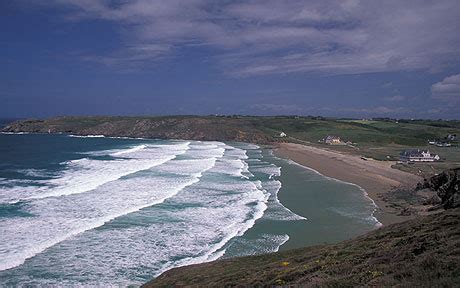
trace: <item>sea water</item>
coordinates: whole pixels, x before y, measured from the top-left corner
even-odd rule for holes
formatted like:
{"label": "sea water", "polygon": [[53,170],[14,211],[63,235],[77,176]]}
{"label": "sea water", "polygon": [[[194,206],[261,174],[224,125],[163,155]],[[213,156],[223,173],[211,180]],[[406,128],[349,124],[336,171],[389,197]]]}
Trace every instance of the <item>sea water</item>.
{"label": "sea water", "polygon": [[375,206],[358,187],[327,178],[296,164],[272,155],[271,151],[252,144],[192,141],[109,138],[96,135],[88,136],[29,134],[0,134],[0,284],[8,286],[26,285],[69,286],[121,286],[142,284],[170,268],[222,258],[263,253],[327,242],[336,242],[373,229],[378,223],[372,216]]}

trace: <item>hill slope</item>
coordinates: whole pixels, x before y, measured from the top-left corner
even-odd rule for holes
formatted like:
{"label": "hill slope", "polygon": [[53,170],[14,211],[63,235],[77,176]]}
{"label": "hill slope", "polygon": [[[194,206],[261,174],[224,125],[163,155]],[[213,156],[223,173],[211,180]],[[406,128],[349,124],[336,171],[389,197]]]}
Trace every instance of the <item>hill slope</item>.
{"label": "hill slope", "polygon": [[264,255],[230,259],[172,269],[164,273],[143,287],[199,286],[227,287],[238,286],[271,286],[275,285],[330,286],[350,287],[355,286],[388,286],[401,285],[407,287],[452,287],[460,285],[460,208],[381,228],[358,238],[333,245],[311,247]]}
{"label": "hill slope", "polygon": [[[291,142],[295,140],[314,143],[330,134],[340,136],[346,141],[350,141],[358,145],[362,150],[367,147],[392,145],[413,146],[426,145],[428,139],[439,139],[449,134],[460,134],[460,121],[408,121],[404,122],[344,120],[318,117],[310,117],[276,116],[270,117],[236,116],[186,116],[136,117],[83,116],[79,117],[59,117],[42,120],[26,120],[14,122],[2,130],[8,132],[64,132],[78,134],[102,134],[108,136],[120,136],[162,138],[175,138],[195,140],[217,140],[221,141],[236,140],[243,140],[247,142],[265,142],[281,139],[273,137],[283,131],[289,136],[283,139]],[[366,149],[366,153],[373,153],[377,156],[382,156]]]}
{"label": "hill slope", "polygon": [[232,141],[236,141],[258,143],[264,144],[273,141],[272,137],[263,132],[254,125],[251,121],[244,119],[216,117],[178,116],[156,117],[115,117],[93,116],[91,117],[60,117],[43,120],[27,120],[15,122],[5,127],[2,131],[9,132],[32,132],[45,133],[49,132],[54,133],[59,132],[83,135],[97,135],[127,137],[136,137],[166,139],[172,139]]}

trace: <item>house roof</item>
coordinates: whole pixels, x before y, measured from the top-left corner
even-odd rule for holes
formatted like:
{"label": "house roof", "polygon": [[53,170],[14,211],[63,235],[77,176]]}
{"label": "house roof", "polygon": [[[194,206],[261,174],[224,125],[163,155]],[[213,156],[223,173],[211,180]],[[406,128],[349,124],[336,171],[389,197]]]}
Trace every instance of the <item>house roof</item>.
{"label": "house roof", "polygon": [[400,156],[415,157],[421,157],[424,155],[422,154],[430,153],[429,150],[411,149],[413,150],[405,150],[401,151]]}
{"label": "house roof", "polygon": [[331,135],[329,135],[325,138],[329,140],[334,139],[340,139],[340,137]]}

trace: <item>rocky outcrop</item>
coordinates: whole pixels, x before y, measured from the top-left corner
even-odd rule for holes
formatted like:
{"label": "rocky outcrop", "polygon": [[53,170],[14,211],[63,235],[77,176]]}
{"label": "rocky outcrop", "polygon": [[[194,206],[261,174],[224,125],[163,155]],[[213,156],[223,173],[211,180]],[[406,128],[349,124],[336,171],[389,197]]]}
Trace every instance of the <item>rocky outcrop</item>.
{"label": "rocky outcrop", "polygon": [[249,119],[234,117],[216,117],[210,116],[206,117],[190,116],[146,117],[94,117],[60,117],[43,120],[33,120],[17,121],[3,128],[3,132],[23,132],[46,133],[69,133],[79,135],[97,135],[127,137],[137,137],[163,139],[178,139],[195,140],[248,142],[262,144],[270,144],[274,139]]}
{"label": "rocky outcrop", "polygon": [[460,207],[460,192],[459,194],[460,186],[460,168],[453,169],[447,170],[437,175],[433,176],[429,179],[425,179],[423,183],[419,183],[417,187],[418,190],[425,189],[427,188],[437,192],[437,195],[440,199],[441,204],[445,209],[449,209],[453,208]]}

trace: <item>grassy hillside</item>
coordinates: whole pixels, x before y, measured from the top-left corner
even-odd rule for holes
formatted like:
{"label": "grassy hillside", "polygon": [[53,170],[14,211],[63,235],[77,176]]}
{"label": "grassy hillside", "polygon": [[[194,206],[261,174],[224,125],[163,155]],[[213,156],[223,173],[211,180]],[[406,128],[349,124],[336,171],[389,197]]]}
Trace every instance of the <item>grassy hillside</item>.
{"label": "grassy hillside", "polygon": [[453,210],[423,217],[418,219],[381,228],[361,237],[334,245],[317,246],[263,255],[230,259],[172,269],[145,285],[144,287],[182,287],[186,286],[203,287],[265,287],[290,285],[334,287],[374,286],[379,287],[397,286],[408,287],[459,287],[460,280],[460,209]]}
{"label": "grassy hillside", "polygon": [[[397,121],[382,120],[376,121],[368,120],[320,119],[298,118],[300,119],[287,119],[283,121],[268,120],[265,126],[285,131],[288,137],[287,141],[303,143],[307,142],[311,145],[325,147],[330,149],[358,155],[379,160],[390,160],[397,161],[400,151],[404,149],[428,149],[432,152],[440,155],[442,161],[434,163],[398,164],[394,167],[399,169],[426,177],[454,167],[460,167],[460,151],[458,140],[453,142],[453,147],[437,147],[427,144],[428,140],[442,139],[449,134],[455,134],[460,136],[460,121],[401,120]],[[327,135],[338,135],[345,141],[351,141],[353,145],[335,146],[327,146],[316,142]]]}

